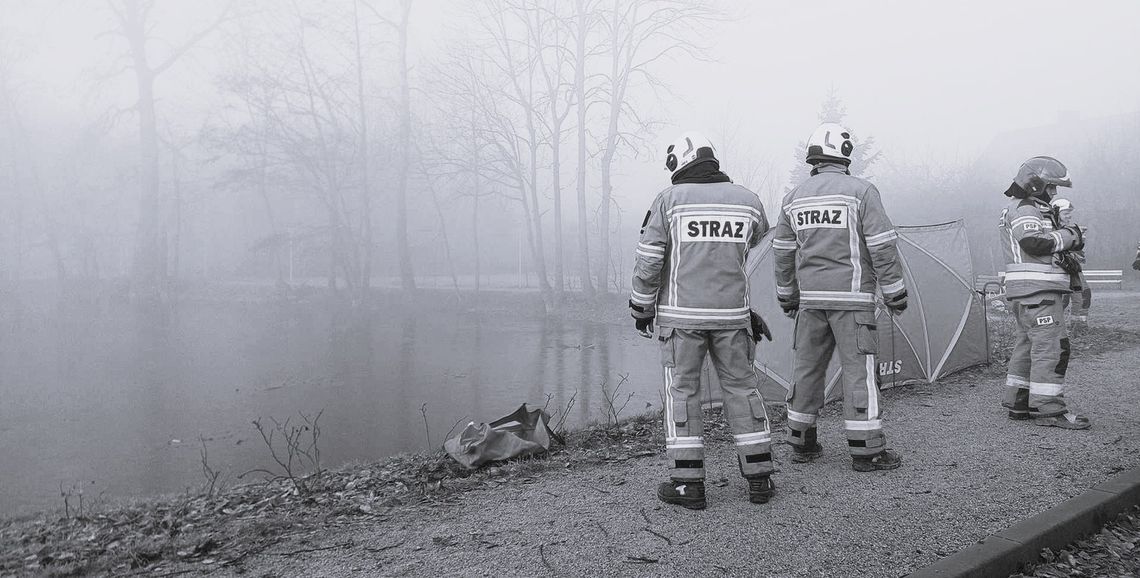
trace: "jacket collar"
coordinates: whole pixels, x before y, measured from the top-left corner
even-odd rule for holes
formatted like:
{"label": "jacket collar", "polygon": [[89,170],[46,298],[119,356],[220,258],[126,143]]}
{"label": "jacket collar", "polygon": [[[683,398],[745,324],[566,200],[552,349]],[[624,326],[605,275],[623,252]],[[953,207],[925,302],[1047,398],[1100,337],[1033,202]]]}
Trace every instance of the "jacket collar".
{"label": "jacket collar", "polygon": [[840,163],[826,162],[827,161],[816,164],[811,171],[812,175],[824,173],[833,173],[850,174],[847,166]]}

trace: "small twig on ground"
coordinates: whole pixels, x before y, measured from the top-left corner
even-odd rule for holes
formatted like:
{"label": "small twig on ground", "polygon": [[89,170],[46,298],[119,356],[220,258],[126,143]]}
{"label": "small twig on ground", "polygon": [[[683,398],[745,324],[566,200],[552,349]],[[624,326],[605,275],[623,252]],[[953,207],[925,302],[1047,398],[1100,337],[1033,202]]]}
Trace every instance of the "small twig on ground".
{"label": "small twig on ground", "polygon": [[637,564],[649,564],[656,563],[659,561],[657,558],[653,558],[644,556],[628,556],[624,563]]}
{"label": "small twig on ground", "polygon": [[593,520],[594,525],[596,525],[602,533],[602,534],[608,538],[610,537],[610,535],[608,531],[601,523],[596,520]]}
{"label": "small twig on ground", "polygon": [[203,435],[199,434],[199,440],[201,445],[200,456],[200,462],[202,474],[206,481],[204,485],[205,489],[205,496],[208,498],[213,498],[221,472],[213,468],[209,462],[206,441]]}
{"label": "small twig on ground", "polygon": [[427,442],[427,447],[429,451],[432,449],[430,430],[428,424],[428,420],[426,414],[426,410],[427,404],[426,402],[421,405],[421,412],[423,419],[425,430],[425,435]]}
{"label": "small twig on ground", "polygon": [[407,541],[402,539],[400,542],[377,548],[366,547],[365,550],[369,552],[376,553],[382,552],[400,547]]}
{"label": "small twig on ground", "polygon": [[284,553],[278,553],[275,555],[286,557],[307,553],[352,547],[354,544],[352,540],[348,540],[344,542],[325,547],[301,549]]}
{"label": "small twig on ground", "polygon": [[542,562],[544,566],[553,572],[554,570],[553,566],[550,564],[545,555],[545,544],[540,544],[539,549],[540,557]]}
{"label": "small twig on ground", "polygon": [[644,508],[639,508],[639,512],[648,525],[652,526],[652,523],[648,517],[646,513]]}
{"label": "small twig on ground", "polygon": [[643,527],[642,530],[660,538],[665,541],[668,545],[672,546],[673,544],[672,539],[662,534],[655,531],[648,527]]}
{"label": "small twig on ground", "polygon": [[468,417],[467,415],[464,415],[455,422],[445,435],[444,438],[446,440],[450,438],[455,429],[462,421]]}
{"label": "small twig on ground", "polygon": [[558,419],[553,428],[556,433],[560,433],[565,432],[564,423],[570,413],[576,402],[578,391],[576,388],[574,392],[568,400],[563,409],[559,413]]}

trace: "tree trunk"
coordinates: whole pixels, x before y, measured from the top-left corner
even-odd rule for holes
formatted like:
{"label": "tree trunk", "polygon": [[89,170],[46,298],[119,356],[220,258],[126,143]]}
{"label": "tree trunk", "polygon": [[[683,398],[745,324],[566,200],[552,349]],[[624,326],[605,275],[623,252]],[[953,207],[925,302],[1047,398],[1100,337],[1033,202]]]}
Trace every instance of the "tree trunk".
{"label": "tree trunk", "polygon": [[587,160],[586,137],[586,96],[585,85],[587,17],[585,10],[585,0],[576,0],[576,16],[578,25],[575,76],[575,89],[577,104],[577,202],[578,221],[577,226],[579,253],[579,272],[583,294],[593,298],[594,292],[590,263],[588,228],[588,214],[586,194],[586,164]]}
{"label": "tree trunk", "polygon": [[164,301],[165,293],[163,289],[161,275],[165,267],[165,254],[161,253],[160,190],[157,123],[154,92],[154,73],[148,62],[146,48],[146,29],[140,5],[136,0],[129,0],[125,3],[126,11],[126,33],[130,48],[137,84],[137,108],[139,116],[140,164],[139,219],[136,234],[132,276],[132,296],[138,301],[155,303]]}
{"label": "tree trunk", "polygon": [[481,181],[480,177],[481,157],[475,117],[473,111],[471,130],[472,128],[472,141],[473,177],[474,181],[473,188],[472,233],[472,242],[475,283],[475,293],[478,294],[481,288],[481,257],[479,243],[479,204],[481,193]]}
{"label": "tree trunk", "polygon": [[397,142],[396,224],[397,248],[402,288],[406,291],[414,291],[416,287],[408,240],[407,196],[409,163],[411,119],[407,53],[408,49],[408,24],[413,0],[403,0],[401,4],[402,15],[398,31],[399,101],[399,116]]}
{"label": "tree trunk", "polygon": [[360,134],[360,165],[361,179],[359,200],[361,213],[361,243],[363,247],[360,285],[361,297],[366,298],[369,291],[372,272],[373,240],[370,178],[369,171],[368,128],[364,90],[363,63],[358,8],[358,2],[354,0],[353,7],[356,67],[358,98],[358,118]]}

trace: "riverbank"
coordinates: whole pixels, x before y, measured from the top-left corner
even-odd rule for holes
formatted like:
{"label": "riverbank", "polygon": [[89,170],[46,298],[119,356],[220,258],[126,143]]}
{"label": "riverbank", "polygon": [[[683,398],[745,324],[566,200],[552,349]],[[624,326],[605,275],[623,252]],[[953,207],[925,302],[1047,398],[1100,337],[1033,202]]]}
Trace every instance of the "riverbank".
{"label": "riverbank", "polygon": [[[485,575],[626,574],[699,576],[729,574],[898,576],[1076,494],[1116,472],[1139,465],[1140,442],[1134,435],[1140,404],[1135,375],[1140,371],[1140,335],[1134,331],[1140,308],[1133,300],[1102,298],[1092,317],[1093,331],[1074,338],[1074,360],[1070,367],[1071,399],[1095,419],[1092,431],[1072,432],[1007,421],[998,403],[1005,369],[1001,363],[964,372],[932,386],[901,387],[883,393],[888,443],[906,457],[903,469],[862,475],[849,470],[837,408],[830,405],[820,427],[826,453],[819,464],[791,464],[784,446],[776,446],[778,496],[768,506],[747,503],[728,435],[716,411],[710,415],[710,510],[695,513],[661,506],[650,493],[665,471],[658,417],[650,415],[570,433],[566,445],[543,459],[527,460],[466,474],[440,454],[403,455],[374,463],[349,465],[323,475],[308,495],[296,492],[288,479],[98,507],[78,512],[75,494],[55,512],[0,523],[0,575],[171,574],[345,575],[354,572],[371,575]],[[781,431],[782,421],[774,414],[774,432]]]}

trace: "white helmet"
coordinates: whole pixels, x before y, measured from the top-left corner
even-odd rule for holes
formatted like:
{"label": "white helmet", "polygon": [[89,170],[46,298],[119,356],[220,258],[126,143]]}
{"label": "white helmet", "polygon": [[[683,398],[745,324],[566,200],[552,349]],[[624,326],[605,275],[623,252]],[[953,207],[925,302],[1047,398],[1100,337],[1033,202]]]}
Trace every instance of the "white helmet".
{"label": "white helmet", "polygon": [[850,165],[854,144],[850,132],[837,123],[822,123],[812,134],[807,141],[806,161],[811,164],[828,161],[836,161],[846,165]]}
{"label": "white helmet", "polygon": [[667,149],[666,154],[665,167],[671,174],[675,174],[679,171],[699,160],[711,159],[716,160],[714,145],[704,136],[694,131],[687,131],[678,137]]}

